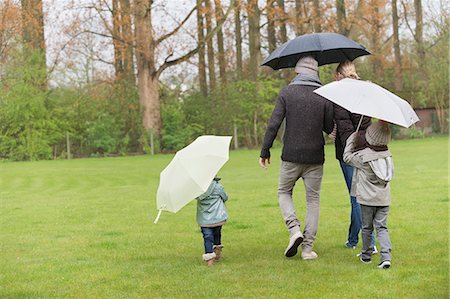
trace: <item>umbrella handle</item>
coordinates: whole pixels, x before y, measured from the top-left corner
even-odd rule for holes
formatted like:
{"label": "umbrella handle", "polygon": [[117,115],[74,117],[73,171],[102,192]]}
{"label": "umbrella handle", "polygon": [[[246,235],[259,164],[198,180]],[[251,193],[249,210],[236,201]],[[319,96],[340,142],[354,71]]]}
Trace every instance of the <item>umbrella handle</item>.
{"label": "umbrella handle", "polygon": [[359,129],[362,122],[364,116],[362,114],[358,124],[356,131],[357,133]]}
{"label": "umbrella handle", "polygon": [[154,222],[154,224],[158,224],[156,223],[160,220],[159,219],[162,212],[162,209],[160,209],[156,218]]}

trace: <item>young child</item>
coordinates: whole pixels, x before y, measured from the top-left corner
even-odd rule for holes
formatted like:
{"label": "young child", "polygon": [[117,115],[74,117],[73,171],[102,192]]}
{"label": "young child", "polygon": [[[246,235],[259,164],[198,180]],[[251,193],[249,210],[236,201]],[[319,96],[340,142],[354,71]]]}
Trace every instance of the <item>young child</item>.
{"label": "young child", "polygon": [[356,133],[354,133],[348,138],[343,156],[345,162],[355,167],[351,190],[351,195],[356,196],[357,200],[361,207],[362,219],[362,251],[359,259],[364,263],[371,263],[373,251],[372,242],[372,235],[374,226],[375,226],[377,237],[381,247],[379,268],[388,269],[391,265],[391,244],[386,224],[391,200],[390,195],[390,182],[393,176],[393,164],[392,155],[388,149],[387,145],[390,140],[391,134],[387,123],[383,121],[379,121],[370,125],[367,129],[365,135],[365,140],[361,140],[361,136]]}
{"label": "young child", "polygon": [[228,196],[220,182],[220,178],[215,177],[206,192],[197,198],[197,221],[202,231],[204,242],[204,249],[203,260],[206,261],[208,266],[212,266],[214,262],[220,260],[223,247],[221,243],[221,229],[227,220],[228,216],[224,202],[228,199]]}

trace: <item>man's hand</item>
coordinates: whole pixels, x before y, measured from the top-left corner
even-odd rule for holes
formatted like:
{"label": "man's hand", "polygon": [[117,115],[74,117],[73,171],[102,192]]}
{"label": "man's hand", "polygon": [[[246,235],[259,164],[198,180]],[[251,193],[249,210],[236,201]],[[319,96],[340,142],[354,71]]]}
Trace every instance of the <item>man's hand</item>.
{"label": "man's hand", "polygon": [[337,128],[335,124],[333,131],[327,136],[334,142],[332,143],[334,143],[336,139]]}
{"label": "man's hand", "polygon": [[260,157],[259,163],[261,167],[265,169],[266,170],[267,170],[267,166],[269,165],[266,165],[266,162],[267,160],[267,164],[270,164],[270,158],[264,158]]}

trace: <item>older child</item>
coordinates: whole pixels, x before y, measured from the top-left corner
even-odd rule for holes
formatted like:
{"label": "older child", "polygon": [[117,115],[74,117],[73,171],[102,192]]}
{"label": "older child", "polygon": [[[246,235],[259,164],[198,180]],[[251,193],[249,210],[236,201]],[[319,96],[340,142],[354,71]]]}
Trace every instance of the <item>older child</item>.
{"label": "older child", "polygon": [[373,227],[375,226],[377,237],[381,247],[379,268],[389,268],[391,265],[391,244],[386,224],[391,200],[390,195],[390,182],[393,176],[393,164],[392,155],[388,149],[387,145],[391,137],[389,128],[386,122],[380,121],[370,125],[367,129],[365,135],[365,143],[360,150],[354,148],[358,142],[360,148],[361,140],[358,140],[358,134],[354,133],[348,138],[343,157],[344,161],[355,168],[352,182],[351,195],[356,197],[361,207],[362,217],[362,237],[363,245],[360,260],[364,263],[371,263],[373,251],[372,242]]}
{"label": "older child", "polygon": [[204,242],[204,249],[203,260],[208,263],[206,265],[211,266],[221,258],[222,247],[221,240],[221,229],[227,220],[228,216],[224,202],[228,199],[228,196],[220,182],[220,178],[214,178],[206,192],[197,198],[197,221],[202,231]]}

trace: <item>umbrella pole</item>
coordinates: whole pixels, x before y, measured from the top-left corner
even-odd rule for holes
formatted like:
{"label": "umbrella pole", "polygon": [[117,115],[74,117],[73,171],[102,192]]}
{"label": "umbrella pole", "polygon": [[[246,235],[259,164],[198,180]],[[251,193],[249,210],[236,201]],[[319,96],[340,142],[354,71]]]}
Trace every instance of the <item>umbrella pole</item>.
{"label": "umbrella pole", "polygon": [[162,209],[160,209],[156,218],[154,222],[154,224],[158,224],[156,223],[160,220],[159,219],[162,212]]}
{"label": "umbrella pole", "polygon": [[356,131],[357,133],[359,129],[363,119],[363,115],[362,114],[358,124]]}

